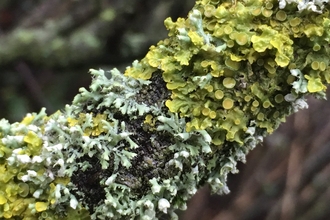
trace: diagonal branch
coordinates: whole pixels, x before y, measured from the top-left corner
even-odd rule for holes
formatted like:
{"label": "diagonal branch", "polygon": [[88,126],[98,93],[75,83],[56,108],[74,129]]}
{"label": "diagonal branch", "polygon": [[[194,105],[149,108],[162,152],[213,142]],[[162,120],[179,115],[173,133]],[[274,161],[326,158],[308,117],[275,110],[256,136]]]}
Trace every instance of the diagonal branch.
{"label": "diagonal branch", "polygon": [[6,218],[47,219],[157,219],[166,216],[176,219],[175,209],[186,209],[186,202],[202,186],[208,183],[213,193],[229,193],[226,183],[228,173],[237,173],[236,165],[238,161],[245,161],[245,156],[266,135],[272,132],[290,114],[307,105],[303,96],[310,94],[324,98],[325,85],[330,81],[328,64],[330,25],[329,15],[322,2],[303,4],[299,1],[279,1],[234,1],[205,0],[197,2],[186,19],[181,18],[174,22],[170,19],[164,20],[169,33],[168,38],[151,47],[145,58],[132,64],[123,74],[114,68],[109,75],[102,70],[90,70],[93,80],[88,90],[82,88],[72,102],[64,111],[47,116],[43,110],[37,114],[28,114],[21,123],[10,124],[5,120],[0,121],[1,142],[0,147],[0,204],[3,208],[0,216]]}

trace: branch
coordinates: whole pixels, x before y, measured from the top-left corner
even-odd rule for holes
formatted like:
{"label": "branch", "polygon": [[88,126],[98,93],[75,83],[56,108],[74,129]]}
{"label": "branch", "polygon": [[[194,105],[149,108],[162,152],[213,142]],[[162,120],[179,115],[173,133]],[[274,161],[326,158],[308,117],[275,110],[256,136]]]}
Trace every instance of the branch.
{"label": "branch", "polygon": [[237,173],[236,165],[238,161],[245,161],[245,155],[268,134],[274,131],[287,115],[307,106],[304,96],[310,94],[324,98],[325,85],[329,83],[329,4],[324,5],[321,1],[304,4],[298,1],[238,1],[203,0],[197,2],[186,19],[181,18],[174,22],[170,19],[164,20],[169,33],[168,38],[151,47],[147,55],[140,61],[136,61],[122,74],[115,68],[108,74],[102,70],[90,70],[93,78],[89,90],[82,88],[71,104],[62,111],[47,117],[44,109],[39,113],[28,114],[22,122],[10,124],[4,119],[0,121],[1,144],[0,149],[0,216],[4,218],[40,219],[157,219],[167,215],[173,219],[177,218],[175,209],[186,209],[186,202],[202,185],[209,184],[213,193],[229,193],[226,183],[228,173]]}

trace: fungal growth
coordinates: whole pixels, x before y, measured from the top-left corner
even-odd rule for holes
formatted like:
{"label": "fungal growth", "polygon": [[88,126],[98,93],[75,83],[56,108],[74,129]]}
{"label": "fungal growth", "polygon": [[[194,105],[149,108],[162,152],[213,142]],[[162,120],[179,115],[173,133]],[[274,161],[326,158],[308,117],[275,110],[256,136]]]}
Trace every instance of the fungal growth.
{"label": "fungal growth", "polygon": [[11,124],[3,118],[0,122],[0,218],[32,220],[75,219],[159,219],[165,216],[176,219],[175,209],[185,209],[187,200],[203,185],[208,184],[214,193],[229,193],[226,183],[228,173],[237,173],[236,165],[238,161],[245,161],[245,155],[268,134],[272,133],[288,115],[308,106],[303,96],[311,94],[324,99],[326,86],[330,81],[329,57],[330,23],[328,1],[222,0],[198,0],[186,19],[180,18],[175,22],[169,18],[164,21],[169,33],[168,38],[151,47],[144,59],[135,62],[122,73],[114,68],[107,77],[103,70],[90,70],[93,79],[89,89],[82,88],[71,104],[66,106],[64,111],[47,116],[43,108],[40,113],[28,114],[21,122]]}

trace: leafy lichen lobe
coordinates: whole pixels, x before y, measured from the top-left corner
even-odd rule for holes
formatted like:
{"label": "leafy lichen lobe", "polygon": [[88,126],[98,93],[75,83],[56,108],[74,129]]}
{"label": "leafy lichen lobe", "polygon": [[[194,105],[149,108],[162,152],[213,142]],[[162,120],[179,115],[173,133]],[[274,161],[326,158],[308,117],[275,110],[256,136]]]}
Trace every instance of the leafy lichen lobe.
{"label": "leafy lichen lobe", "polygon": [[[146,56],[139,64],[144,71],[134,71],[132,67],[126,71],[126,75],[138,78],[149,79],[154,71],[161,70],[167,88],[171,93],[171,97],[165,102],[170,111],[178,113],[189,121],[186,127],[187,131],[198,130],[206,130],[211,134],[213,144],[220,146],[227,141],[243,144],[247,136],[246,131],[253,124],[260,135],[272,132],[286,116],[297,109],[295,101],[299,100],[308,92],[323,96],[329,79],[329,62],[321,57],[329,57],[329,33],[327,29],[329,22],[329,11],[319,12],[318,8],[325,8],[322,4],[315,7],[315,11],[309,12],[302,5],[292,1],[284,8],[279,1],[215,1],[206,0],[199,1],[186,19],[179,18],[175,23],[169,18],[164,22],[169,32],[169,38],[159,42],[157,46],[152,46]],[[302,80],[307,82],[304,90],[297,90],[291,87],[298,82],[287,82],[292,75],[292,70],[303,71],[302,78],[297,77],[296,81]],[[274,97],[284,97],[293,95],[296,99],[289,101],[284,101]],[[295,7],[303,11],[298,13]]]}

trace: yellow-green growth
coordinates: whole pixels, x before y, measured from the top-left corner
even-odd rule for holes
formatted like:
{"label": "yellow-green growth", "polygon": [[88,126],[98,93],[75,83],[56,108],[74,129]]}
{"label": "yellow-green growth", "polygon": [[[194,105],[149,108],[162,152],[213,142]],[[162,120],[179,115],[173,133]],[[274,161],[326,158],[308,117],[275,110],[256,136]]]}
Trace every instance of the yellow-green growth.
{"label": "yellow-green growth", "polygon": [[[239,109],[245,113],[240,115],[240,120],[246,122],[244,128],[251,126],[251,121],[260,129],[259,133],[273,131],[280,123],[272,116],[281,112],[280,117],[284,118],[291,110],[282,111],[293,105],[307,92],[323,95],[330,78],[329,60],[324,57],[329,57],[330,21],[328,11],[323,12],[298,13],[293,9],[279,8],[279,2],[274,0],[264,1],[257,0],[241,1],[215,1],[203,0],[198,2],[186,19],[179,18],[175,23],[169,17],[164,23],[169,31],[169,38],[159,42],[156,46],[152,46],[146,57],[139,63],[148,74],[134,71],[134,67],[127,69],[125,74],[136,78],[149,79],[152,75],[152,71],[161,70],[168,89],[172,92],[170,99],[165,102],[171,112],[176,112],[189,121],[186,128],[189,131],[196,129],[205,129],[215,138],[220,131],[226,134],[235,132],[227,141],[236,141],[243,144],[246,135],[243,131],[228,130],[225,124],[232,123],[228,118],[238,113],[233,109]],[[291,73],[297,69],[303,73],[298,76]],[[217,137],[216,145],[224,144],[226,140],[220,141]],[[291,107],[294,112],[303,105]],[[296,98],[284,100],[286,95]],[[312,48],[306,51],[306,47]],[[211,118],[209,113],[212,109]],[[291,77],[290,81],[286,80]]]}

